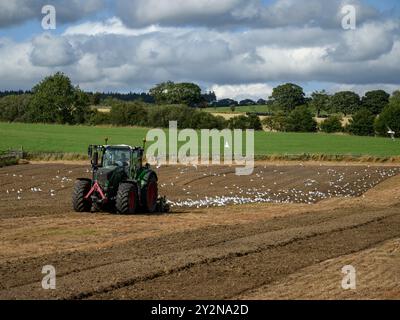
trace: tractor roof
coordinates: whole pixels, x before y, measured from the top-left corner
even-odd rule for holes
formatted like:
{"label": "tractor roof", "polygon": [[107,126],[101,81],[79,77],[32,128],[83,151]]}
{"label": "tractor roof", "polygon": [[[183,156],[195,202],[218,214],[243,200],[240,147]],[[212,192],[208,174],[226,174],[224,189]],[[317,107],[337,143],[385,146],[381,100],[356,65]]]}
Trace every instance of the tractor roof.
{"label": "tractor roof", "polygon": [[127,145],[107,145],[104,147],[109,148],[132,148],[131,146]]}
{"label": "tractor roof", "polygon": [[106,149],[125,149],[134,150],[139,148],[141,147],[134,147],[127,145],[107,145],[103,147]]}

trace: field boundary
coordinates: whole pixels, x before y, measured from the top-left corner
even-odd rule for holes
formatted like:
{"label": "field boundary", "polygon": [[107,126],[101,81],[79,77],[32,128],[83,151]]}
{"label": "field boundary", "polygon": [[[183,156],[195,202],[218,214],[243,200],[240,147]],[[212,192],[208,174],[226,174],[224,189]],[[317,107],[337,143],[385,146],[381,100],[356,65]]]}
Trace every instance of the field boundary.
{"label": "field boundary", "polygon": [[78,153],[74,153],[52,152],[28,152],[24,154],[24,159],[31,161],[80,161],[84,160],[88,161],[89,157],[87,155]]}
{"label": "field boundary", "polygon": [[[266,162],[264,161],[273,162],[285,161],[292,162],[300,161],[309,162],[343,162],[366,163],[389,163],[396,164],[400,163],[400,156],[395,156],[383,157],[363,155],[340,155],[318,154],[284,154],[280,155],[255,155],[254,162]],[[89,159],[87,155],[79,153],[48,152],[47,152],[24,152],[22,157],[18,157],[31,161],[88,161]],[[223,156],[221,156],[221,161],[223,162]]]}
{"label": "field boundary", "polygon": [[307,161],[330,162],[351,162],[374,163],[400,163],[400,156],[394,156],[384,157],[364,155],[340,155],[318,154],[299,154],[291,155],[288,154],[284,155],[255,155],[255,161]]}

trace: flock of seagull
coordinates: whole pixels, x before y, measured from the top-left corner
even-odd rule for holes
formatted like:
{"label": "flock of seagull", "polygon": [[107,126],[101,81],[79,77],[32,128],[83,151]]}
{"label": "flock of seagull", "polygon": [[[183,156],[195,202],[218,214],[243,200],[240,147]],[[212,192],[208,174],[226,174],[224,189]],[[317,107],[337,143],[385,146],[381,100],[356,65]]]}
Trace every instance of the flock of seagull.
{"label": "flock of seagull", "polygon": [[[348,173],[330,168],[322,169],[315,173],[316,177],[300,181],[292,188],[279,188],[279,177],[283,176],[284,172],[277,170],[272,171],[276,175],[271,178],[271,172],[265,174],[262,169],[248,177],[241,177],[246,185],[237,182],[229,184],[227,180],[224,186],[224,180],[230,173],[216,173],[211,171],[203,174],[203,179],[209,179],[210,188],[218,188],[218,195],[204,195],[204,189],[202,195],[197,193],[199,188],[193,187],[195,183],[182,185],[179,180],[188,174],[190,167],[185,167],[180,170],[174,181],[165,182],[160,184],[160,190],[174,188],[174,190],[181,188],[180,197],[176,200],[167,200],[172,207],[189,208],[220,207],[231,205],[236,205],[256,203],[271,203],[280,204],[297,203],[312,204],[325,199],[336,197],[350,197],[361,196],[368,190],[384,180],[400,173],[400,168],[394,167],[364,168]],[[51,178],[53,188],[46,188],[46,182],[34,183],[36,179],[34,176],[30,177],[33,181],[32,186],[26,191],[21,188],[6,189],[6,195],[15,196],[17,200],[22,200],[26,192],[46,194],[51,198],[56,197],[57,191],[53,189],[55,185],[59,185],[63,189],[71,187],[74,180],[65,175],[61,175],[59,171],[55,177]],[[7,173],[6,176],[23,181],[23,175]],[[356,175],[357,179],[345,179],[348,174]],[[324,176],[323,181],[318,181],[318,176]],[[258,186],[249,186],[253,183]],[[220,178],[216,182],[215,178]],[[73,173],[69,170],[68,174]]]}
{"label": "flock of seagull", "polygon": [[[46,183],[46,182],[41,181],[40,185],[36,184],[28,189],[27,192],[36,193],[46,193],[52,198],[56,196],[56,190],[49,188],[46,192],[42,189]],[[72,183],[73,179],[63,176],[62,177],[58,175],[57,175],[51,179],[53,182],[57,182],[57,180],[60,184],[61,190],[65,188],[67,183]],[[11,189],[6,189],[6,194],[9,195],[16,194],[16,198],[17,200],[21,200],[23,199],[23,195],[27,194],[25,193],[23,188],[14,189],[16,188],[9,188]],[[24,178],[24,176],[20,174],[19,175],[15,174],[11,174],[7,173],[5,176],[13,178],[22,179]],[[31,180],[36,180],[36,176],[30,176]],[[72,171],[67,172],[72,174]]]}
{"label": "flock of seagull", "polygon": [[[187,195],[186,199],[179,199],[176,201],[169,200],[170,207],[189,208],[223,207],[229,205],[236,205],[258,203],[264,203],[283,204],[294,203],[313,204],[322,200],[337,197],[352,197],[361,196],[368,190],[374,187],[386,179],[394,176],[400,173],[400,168],[378,168],[374,170],[366,169],[351,173],[359,177],[350,182],[345,182],[346,178],[346,173],[329,168],[325,173],[330,177],[329,181],[320,183],[316,180],[312,179],[308,179],[299,184],[297,187],[285,189],[278,189],[279,185],[279,179],[273,183],[275,190],[271,189],[264,184],[259,187],[240,186],[236,184],[221,187],[225,191],[225,195],[205,196],[201,196],[191,191],[191,185],[182,187],[182,194]],[[258,172],[255,176],[249,177],[250,181],[254,181],[258,179],[265,180]],[[166,188],[177,185],[176,182],[162,184],[160,188]],[[222,177],[226,175],[216,174],[209,174],[210,179],[214,176]],[[322,172],[317,172],[317,176],[322,175]],[[210,186],[215,185],[211,181]],[[282,171],[277,173],[284,174]]]}

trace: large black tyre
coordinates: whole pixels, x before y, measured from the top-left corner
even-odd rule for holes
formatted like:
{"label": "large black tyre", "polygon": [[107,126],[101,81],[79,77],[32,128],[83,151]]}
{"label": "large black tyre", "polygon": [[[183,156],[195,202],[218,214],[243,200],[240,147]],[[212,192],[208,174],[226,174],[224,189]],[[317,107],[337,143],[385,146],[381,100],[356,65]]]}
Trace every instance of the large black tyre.
{"label": "large black tyre", "polygon": [[135,214],[138,206],[138,190],[136,185],[131,183],[120,183],[118,191],[116,201],[116,207],[117,213],[122,214]]}
{"label": "large black tyre", "polygon": [[81,213],[84,212],[90,212],[92,205],[91,199],[85,199],[85,196],[89,193],[91,186],[91,181],[89,180],[76,180],[72,196],[72,202],[74,210]]}
{"label": "large black tyre", "polygon": [[158,187],[157,178],[155,174],[151,174],[146,184],[142,189],[141,197],[142,205],[145,211],[151,213],[153,213],[157,211],[158,189]]}

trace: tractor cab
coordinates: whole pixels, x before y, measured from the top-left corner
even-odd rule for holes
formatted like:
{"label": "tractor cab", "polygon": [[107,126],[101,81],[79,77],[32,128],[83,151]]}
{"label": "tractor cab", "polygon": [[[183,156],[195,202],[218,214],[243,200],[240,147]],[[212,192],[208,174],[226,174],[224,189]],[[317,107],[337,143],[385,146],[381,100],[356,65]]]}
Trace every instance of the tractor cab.
{"label": "tractor cab", "polygon": [[92,166],[94,171],[103,170],[114,170],[118,168],[120,172],[121,168],[127,173],[130,179],[134,179],[136,175],[140,172],[143,166],[142,162],[143,162],[144,149],[140,147],[132,147],[125,145],[107,146],[99,146],[91,145],[89,147],[88,154],[91,159]]}
{"label": "tractor cab", "polygon": [[117,166],[122,167],[130,167],[131,163],[132,153],[132,149],[129,147],[115,146],[117,147],[108,147],[110,146],[106,147],[103,156],[102,163],[102,167],[108,168]]}

